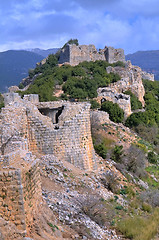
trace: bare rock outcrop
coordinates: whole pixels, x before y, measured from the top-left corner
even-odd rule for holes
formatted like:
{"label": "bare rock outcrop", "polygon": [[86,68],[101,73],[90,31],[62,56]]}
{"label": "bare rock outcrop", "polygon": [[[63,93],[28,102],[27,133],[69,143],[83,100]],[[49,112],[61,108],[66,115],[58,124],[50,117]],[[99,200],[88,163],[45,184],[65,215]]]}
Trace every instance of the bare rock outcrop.
{"label": "bare rock outcrop", "polygon": [[144,87],[142,82],[143,72],[140,67],[136,66],[133,66],[130,61],[127,61],[125,68],[121,67],[112,67],[110,66],[106,68],[107,72],[107,73],[111,73],[111,72],[119,74],[121,76],[121,80],[115,83],[110,84],[110,88],[113,90],[117,91],[118,93],[122,93],[128,90],[129,90],[136,95],[141,102],[143,106],[145,105],[144,98],[143,99],[145,92]]}

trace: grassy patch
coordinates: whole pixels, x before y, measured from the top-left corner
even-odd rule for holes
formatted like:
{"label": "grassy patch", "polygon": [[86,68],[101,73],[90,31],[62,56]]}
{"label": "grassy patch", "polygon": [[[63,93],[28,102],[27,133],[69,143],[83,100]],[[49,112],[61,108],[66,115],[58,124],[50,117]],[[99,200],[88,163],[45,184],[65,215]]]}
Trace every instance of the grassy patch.
{"label": "grassy patch", "polygon": [[123,233],[125,237],[136,240],[150,240],[157,234],[157,230],[159,225],[159,208],[157,208],[152,215],[146,218],[147,217],[142,217],[136,216],[127,218],[117,223],[117,228]]}

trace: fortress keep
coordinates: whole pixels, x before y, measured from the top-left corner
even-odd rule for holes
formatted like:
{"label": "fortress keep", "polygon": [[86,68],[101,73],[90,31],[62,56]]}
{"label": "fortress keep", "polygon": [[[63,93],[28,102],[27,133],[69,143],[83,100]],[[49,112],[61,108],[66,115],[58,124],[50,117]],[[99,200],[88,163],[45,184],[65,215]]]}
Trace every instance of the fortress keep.
{"label": "fortress keep", "polygon": [[125,62],[125,59],[124,50],[119,48],[120,49],[115,49],[112,47],[105,47],[104,49],[100,49],[98,52],[94,45],[80,45],[78,46],[74,44],[67,44],[65,48],[61,50],[59,61],[59,64],[68,63],[73,66],[77,65],[81,62],[85,61],[89,61],[104,60],[110,63],[115,63],[113,62],[121,61]]}

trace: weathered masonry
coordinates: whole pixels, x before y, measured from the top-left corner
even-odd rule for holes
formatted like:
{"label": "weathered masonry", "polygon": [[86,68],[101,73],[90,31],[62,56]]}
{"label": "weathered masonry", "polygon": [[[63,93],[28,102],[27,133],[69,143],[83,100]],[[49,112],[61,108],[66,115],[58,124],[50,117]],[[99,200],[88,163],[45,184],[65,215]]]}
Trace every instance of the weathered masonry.
{"label": "weathered masonry", "polygon": [[[2,154],[5,154],[12,150],[12,151],[17,149],[22,145],[27,145],[29,151],[34,153],[49,154],[53,154],[62,160],[65,160],[80,168],[90,170],[95,167],[95,154],[92,142],[90,126],[90,103],[72,103],[63,101],[40,103],[37,95],[28,95],[21,99],[19,95],[15,93],[5,94],[5,99],[6,107],[2,109],[1,118],[3,119],[1,144],[0,142]],[[17,142],[15,139],[16,137],[20,138]]]}
{"label": "weathered masonry", "polygon": [[[37,154],[53,154],[61,160],[65,160],[83,169],[91,170],[96,167],[95,158],[95,154],[92,142],[90,127],[90,103],[72,103],[64,101],[43,103],[39,103],[38,95],[26,95],[22,100],[17,93],[4,94],[5,106],[0,114],[0,201],[0,238],[9,240],[16,239],[23,240],[33,222],[34,216],[38,210],[42,201],[41,181],[40,179],[39,162],[37,158]],[[11,224],[14,234],[11,235],[6,229],[6,223]]]}
{"label": "weathered masonry", "polygon": [[100,49],[98,52],[94,45],[82,45],[76,46],[75,44],[69,45],[68,43],[65,48],[61,50],[59,61],[60,64],[66,63],[66,62],[73,66],[77,65],[81,62],[85,61],[89,61],[104,60],[110,63],[115,63],[113,62],[121,61],[125,62],[125,59],[124,50],[120,48],[119,49],[115,49],[112,47],[105,47],[104,49]]}

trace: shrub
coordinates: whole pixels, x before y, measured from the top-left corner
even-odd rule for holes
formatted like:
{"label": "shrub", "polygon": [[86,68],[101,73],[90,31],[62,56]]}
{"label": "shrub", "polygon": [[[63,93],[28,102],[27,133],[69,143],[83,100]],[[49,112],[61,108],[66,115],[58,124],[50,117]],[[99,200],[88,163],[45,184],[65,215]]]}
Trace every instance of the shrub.
{"label": "shrub", "polygon": [[114,193],[118,193],[119,189],[119,185],[117,179],[117,175],[115,175],[113,171],[109,171],[107,172],[103,174],[102,173],[101,181],[105,188],[109,189],[108,190],[113,192]]}
{"label": "shrub", "polygon": [[148,152],[148,161],[153,164],[156,164],[157,162],[157,157],[155,153],[151,151],[152,152]]}
{"label": "shrub", "polygon": [[135,95],[136,94],[134,94],[129,90],[123,93],[129,95],[130,95],[131,107],[132,110],[141,109],[142,109],[142,104],[139,100]]}
{"label": "shrub", "polygon": [[152,215],[147,218],[137,216],[133,217],[129,217],[118,222],[117,227],[124,235],[125,237],[136,240],[150,240],[156,235],[158,227],[159,221],[159,209],[156,209]]}
{"label": "shrub", "polygon": [[83,213],[90,217],[90,219],[91,219],[101,226],[104,225],[107,220],[107,217],[105,211],[105,202],[101,201],[101,197],[97,195],[88,194],[85,196],[87,196],[86,198],[82,198],[78,199],[78,200],[81,205],[81,209]]}
{"label": "shrub", "polygon": [[159,207],[159,190],[157,189],[151,190],[149,189],[145,191],[140,194],[140,196],[141,200],[149,204],[153,207]]}
{"label": "shrub", "polygon": [[18,89],[23,89],[24,87],[24,86],[21,82],[18,87],[20,88]]}
{"label": "shrub", "polygon": [[124,112],[119,106],[116,102],[115,105],[113,102],[109,101],[105,101],[103,104],[102,102],[101,109],[102,110],[106,112],[108,112],[110,119],[111,120],[118,123],[123,121],[124,117]]}
{"label": "shrub", "polygon": [[122,159],[122,163],[124,164],[126,170],[132,173],[138,177],[145,177],[146,173],[145,169],[146,165],[146,158],[145,154],[141,149],[134,145],[131,145],[129,149],[128,149],[126,154],[124,155]]}
{"label": "shrub", "polygon": [[5,107],[4,106],[4,99],[1,93],[0,94],[0,111],[1,113],[1,108]]}
{"label": "shrub", "polygon": [[107,149],[103,141],[102,143],[95,145],[94,146],[96,153],[100,156],[105,159],[107,154]]}
{"label": "shrub", "polygon": [[79,45],[78,40],[79,39],[70,39],[69,41],[68,39],[68,43],[67,41],[62,48],[62,49],[66,47],[67,44],[71,44],[70,45],[74,44],[78,46]]}
{"label": "shrub", "polygon": [[144,202],[142,204],[142,210],[146,212],[151,212],[152,210],[152,209],[151,205]]}
{"label": "shrub", "polygon": [[90,101],[91,105],[91,109],[95,109],[100,108],[100,104],[95,100],[92,100]]}
{"label": "shrub", "polygon": [[121,144],[121,146],[115,145],[115,146],[112,153],[111,158],[113,160],[116,162],[121,162],[121,158],[123,154],[123,149],[122,151],[123,147]]}

